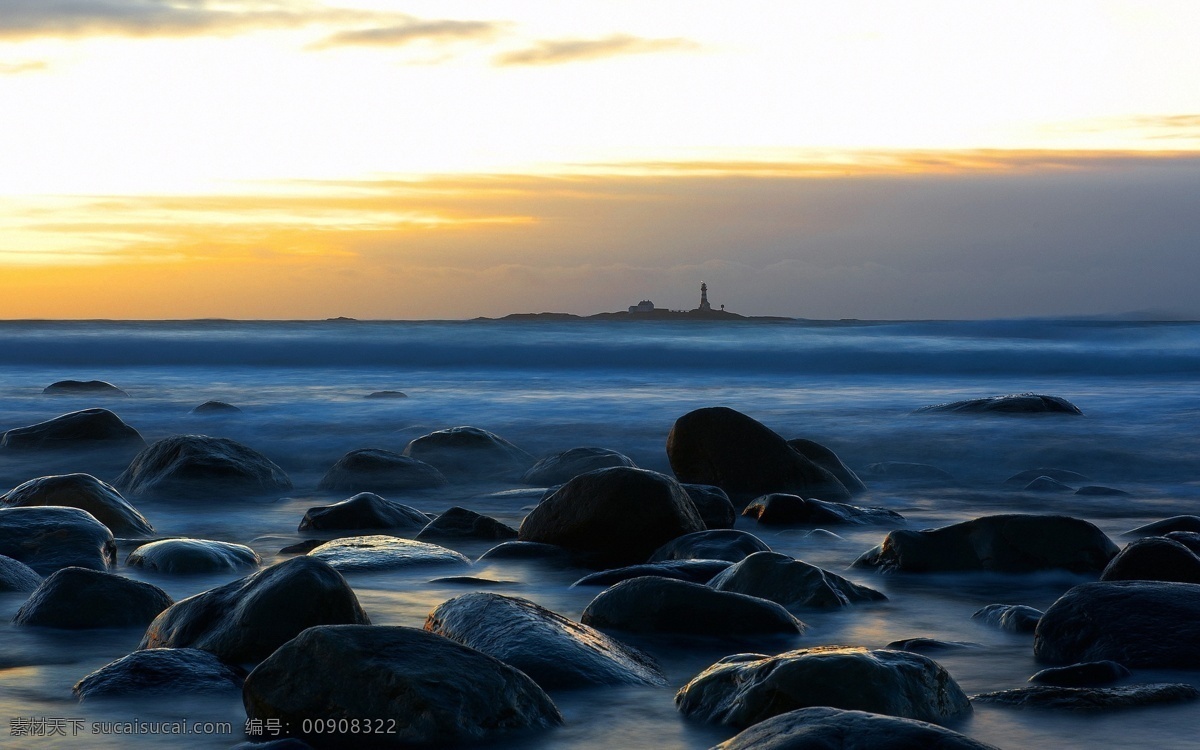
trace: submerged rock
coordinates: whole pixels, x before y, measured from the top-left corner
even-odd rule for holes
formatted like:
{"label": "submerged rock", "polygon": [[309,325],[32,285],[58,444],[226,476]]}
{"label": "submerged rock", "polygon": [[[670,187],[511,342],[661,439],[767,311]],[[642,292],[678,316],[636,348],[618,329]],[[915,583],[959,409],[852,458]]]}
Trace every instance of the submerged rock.
{"label": "submerged rock", "polygon": [[491,560],[527,560],[542,561],[558,564],[573,565],[576,561],[576,555],[569,550],[556,545],[533,542],[519,541],[506,541],[486,551],[479,557],[478,561]]}
{"label": "submerged rock", "polygon": [[762,525],[825,525],[848,524],[854,525],[875,524],[903,524],[903,516],[890,510],[873,507],[862,507],[813,499],[806,499],[797,495],[782,493],[772,493],[755,499],[742,511],[742,515],[755,518]]}
{"label": "submerged rock", "polygon": [[458,552],[433,544],[397,537],[381,535],[338,538],[312,549],[306,556],[324,561],[338,571],[376,571],[424,565],[451,564],[460,565],[470,565],[470,560]]}
{"label": "submerged rock", "polygon": [[226,416],[243,413],[241,408],[222,401],[210,400],[199,405],[190,410],[189,414],[200,416]]}
{"label": "submerged rock", "polygon": [[328,470],[317,486],[319,490],[328,491],[354,492],[423,489],[446,485],[446,479],[438,469],[424,462],[389,451],[377,449],[358,449],[345,454]]}
{"label": "submerged rock", "polygon": [[887,644],[884,648],[919,653],[934,653],[952,650],[958,650],[978,648],[982,648],[982,645],[974,642],[947,641],[923,637],[917,637],[894,641]]}
{"label": "submerged rock", "polygon": [[1025,687],[976,695],[971,698],[974,702],[1026,708],[1039,708],[1081,710],[1107,710],[1194,701],[1200,698],[1200,689],[1186,684],[1143,684],[1108,688],[1092,687],[1066,687],[1043,685]]}
{"label": "submerged rock", "polygon": [[42,393],[46,395],[86,395],[117,396],[124,397],[129,395],[124,390],[106,381],[93,380],[89,381],[66,380],[55,382],[43,389]]}
{"label": "submerged rock", "polygon": [[854,583],[829,571],[775,552],[758,552],[747,557],[710,580],[708,586],[719,591],[729,591],[774,601],[789,609],[800,608],[836,608],[862,602],[887,600],[886,596],[877,591]]}
{"label": "submerged rock", "polygon": [[223,496],[229,494],[252,495],[267,495],[291,489],[292,483],[283,470],[262,454],[233,440],[197,435],[176,435],[159,441],[137,455],[115,483],[131,495],[165,498],[207,496]]}
{"label": "submerged rock", "polygon": [[129,554],[126,560],[127,565],[167,575],[185,575],[226,572],[256,567],[261,563],[261,559],[255,551],[248,546],[220,541],[180,538],[155,541],[138,547]]}
{"label": "submerged rock", "polygon": [[926,413],[993,414],[1058,414],[1082,416],[1081,410],[1072,403],[1061,397],[1030,393],[1021,393],[964,400],[922,407],[915,410],[913,414]]}
{"label": "submerged rock", "polygon": [[835,452],[823,445],[811,440],[799,438],[786,441],[791,448],[810,460],[833,474],[851,495],[857,495],[867,491],[867,487],[854,471],[845,465]]}
{"label": "submerged rock", "polygon": [[114,574],[76,567],[69,567],[60,570],[46,578],[15,615],[13,624],[70,629],[145,627],[160,613],[173,604],[173,600],[162,590],[150,584],[136,581]]}
{"label": "submerged rock", "polygon": [[709,530],[733,528],[738,514],[727,494],[720,488],[712,485],[682,484],[683,488],[692,502],[705,525]]}
{"label": "submerged rock", "polygon": [[506,440],[486,430],[468,425],[437,431],[412,440],[403,451],[403,455],[429,463],[447,476],[468,478],[489,477],[519,479],[535,463],[532,456]]}
{"label": "submerged rock", "polygon": [[1078,687],[1099,686],[1113,683],[1130,676],[1131,672],[1121,664],[1110,660],[1104,660],[1075,664],[1063,667],[1043,669],[1029,678],[1029,682],[1065,687]]}
{"label": "submerged rock", "polygon": [[869,464],[866,468],[866,475],[876,478],[918,483],[946,484],[954,481],[954,477],[944,470],[929,464],[897,461],[884,461]]}
{"label": "submerged rock", "polygon": [[632,459],[614,450],[594,447],[578,447],[540,459],[522,476],[522,482],[540,486],[560,485],[581,474],[604,468],[621,467],[638,468]]}
{"label": "submerged rock", "polygon": [[144,516],[125,500],[115,488],[87,474],[77,474],[47,476],[29,480],[14,488],[0,498],[0,504],[9,507],[57,506],[78,508],[86,511],[110,529],[113,533],[128,536],[143,536],[153,534],[154,530]]}
{"label": "submerged rock", "polygon": [[1178,540],[1162,537],[1144,537],[1130,543],[1112,559],[1101,575],[1100,581],[1136,580],[1170,581],[1186,583],[1200,583],[1200,555]]}
{"label": "submerged rock", "polygon": [[1128,496],[1132,493],[1119,489],[1105,486],[1091,485],[1087,485],[1077,489],[1074,494],[1080,496]]}
{"label": "submerged rock", "polygon": [[657,548],[649,558],[648,563],[657,563],[678,560],[724,560],[732,563],[737,562],[756,552],[770,551],[769,546],[755,535],[744,531],[733,529],[717,529],[690,533],[676,538]]}
{"label": "submerged rock", "polygon": [[495,519],[455,505],[430,522],[417,534],[416,539],[420,541],[432,539],[471,539],[496,540],[517,539],[518,531]]}
{"label": "submerged rock", "polygon": [[5,555],[0,555],[0,593],[19,592],[30,592],[34,590],[40,585],[42,578],[33,569],[21,562]]}
{"label": "submerged rock", "polygon": [[332,505],[309,508],[300,522],[298,530],[391,529],[422,529],[429,521],[429,517],[416,508],[386,499],[372,492],[362,492]]}
{"label": "submerged rock", "polygon": [[931,723],[860,711],[848,711],[826,707],[814,707],[787,712],[753,725],[729,740],[716,746],[713,750],[999,750],[994,747]]}
{"label": "submerged rock", "polygon": [[1039,476],[1030,482],[1023,488],[1025,491],[1049,493],[1063,493],[1074,492],[1074,488],[1069,486],[1048,476]]}
{"label": "submerged rock", "polygon": [[1124,533],[1123,536],[1133,536],[1137,537],[1148,536],[1162,536],[1168,533],[1177,531],[1186,532],[1200,532],[1200,516],[1192,515],[1179,515],[1141,526]]}
{"label": "submerged rock", "polygon": [[138,431],[124,422],[114,413],[105,409],[93,408],[68,413],[44,422],[9,430],[0,437],[0,447],[17,450],[53,450],[106,449],[135,451],[143,449],[146,443]]}
{"label": "submerged rock", "polygon": [[21,562],[43,575],[72,566],[104,571],[115,564],[116,547],[114,537],[109,529],[84,510],[64,507],[22,507],[0,509],[0,554]]}
{"label": "submerged rock", "polygon": [[87,675],[74,685],[73,692],[80,700],[107,698],[142,697],[172,697],[194,694],[241,692],[244,673],[226,664],[209,652],[196,649],[150,649],[135,652],[116,660]]}
{"label": "submerged rock", "polygon": [[630,566],[594,573],[584,577],[573,583],[571,587],[590,586],[609,586],[628,579],[646,576],[654,576],[705,584],[728,567],[733,563],[723,560],[695,559],[683,559]]}
{"label": "submerged rock", "polygon": [[1090,481],[1089,477],[1074,471],[1056,468],[1036,468],[1022,471],[1009,477],[1003,484],[1012,487],[1024,487],[1034,480],[1044,476],[1063,483],[1084,483]]}
{"label": "submerged rock", "polygon": [[376,391],[366,395],[364,398],[373,399],[403,399],[408,398],[407,394],[403,392],[395,390],[385,390],[381,391]]}
{"label": "submerged rock", "polygon": [[990,604],[972,613],[972,619],[1008,632],[1021,633],[1033,633],[1043,613],[1035,608],[1024,605]]}

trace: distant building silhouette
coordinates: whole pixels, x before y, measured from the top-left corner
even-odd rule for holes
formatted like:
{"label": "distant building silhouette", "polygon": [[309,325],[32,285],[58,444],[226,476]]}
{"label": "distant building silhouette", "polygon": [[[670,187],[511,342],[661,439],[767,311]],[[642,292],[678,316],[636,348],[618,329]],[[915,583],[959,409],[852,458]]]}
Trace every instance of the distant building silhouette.
{"label": "distant building silhouette", "polygon": [[701,300],[698,309],[702,311],[711,311],[711,306],[707,297],[707,285],[703,281],[701,284]]}
{"label": "distant building silhouette", "polygon": [[655,310],[655,306],[653,302],[649,300],[642,300],[637,305],[628,307],[628,313],[643,313],[652,312]]}

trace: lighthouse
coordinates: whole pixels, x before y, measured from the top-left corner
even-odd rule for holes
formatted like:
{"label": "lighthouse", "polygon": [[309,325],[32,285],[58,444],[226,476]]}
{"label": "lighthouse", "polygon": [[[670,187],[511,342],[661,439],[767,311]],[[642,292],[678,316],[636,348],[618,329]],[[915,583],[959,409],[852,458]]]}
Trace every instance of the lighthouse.
{"label": "lighthouse", "polygon": [[703,311],[711,311],[711,306],[707,297],[707,285],[703,281],[701,284],[701,299],[698,310]]}

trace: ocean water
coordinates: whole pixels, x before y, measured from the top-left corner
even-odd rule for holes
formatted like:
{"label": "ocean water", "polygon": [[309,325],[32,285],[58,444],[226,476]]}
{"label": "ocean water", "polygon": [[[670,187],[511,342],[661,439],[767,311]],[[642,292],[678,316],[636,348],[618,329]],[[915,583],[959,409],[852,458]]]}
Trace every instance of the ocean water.
{"label": "ocean water", "polygon": [[[285,559],[277,550],[311,535],[296,530],[305,509],[343,498],[314,490],[324,471],[348,450],[371,447],[400,451],[411,438],[445,427],[472,425],[493,431],[537,456],[588,444],[620,450],[644,468],[670,472],[663,444],[674,420],[696,407],[727,405],[756,418],[787,438],[804,437],[826,444],[860,473],[873,462],[906,461],[933,464],[956,478],[951,486],[922,487],[864,477],[871,490],[855,501],[904,513],[910,528],[926,528],[998,512],[1060,513],[1086,518],[1123,544],[1122,532],[1147,522],[1200,509],[1200,324],[1045,320],[959,322],[618,323],[614,322],[0,322],[0,432],[94,405],[112,409],[150,441],[185,432],[232,438],[263,452],[288,472],[296,488],[284,498],[211,497],[196,501],[137,501],[161,536],[192,536],[250,544],[269,563]],[[837,530],[843,540],[810,539],[798,530],[763,530],[744,518],[737,524],[782,551],[885,592],[889,602],[801,616],[811,629],[798,638],[725,641],[648,637],[624,638],[659,659],[671,680],[668,688],[607,688],[551,692],[568,722],[561,729],[511,738],[497,747],[576,748],[707,748],[735,732],[689,721],[673,708],[673,691],[722,655],[834,644],[878,647],[900,638],[923,636],[980,643],[985,647],[936,657],[969,694],[1021,686],[1036,669],[1029,637],[1000,632],[970,620],[973,611],[994,602],[1046,607],[1083,577],[1067,575],[881,576],[845,568],[886,534],[878,529]],[[76,703],[70,687],[85,674],[133,650],[142,632],[119,630],[74,633],[8,625],[25,596],[0,593],[0,744],[6,747],[227,747],[243,739],[244,714],[239,697]],[[1001,747],[1194,748],[1200,705],[1088,714],[979,707],[954,729]],[[445,572],[347,574],[373,623],[420,626],[434,605],[470,589],[428,582]],[[472,574],[517,582],[503,592],[524,596],[576,620],[597,590],[568,587],[586,571],[507,561],[478,564]],[[434,514],[459,504],[517,526],[537,494],[494,495],[522,484],[454,483],[438,491],[386,495]],[[1016,391],[1061,395],[1083,409],[1085,417],[911,415],[920,406]],[[123,462],[76,454],[0,453],[0,492],[33,477],[81,470],[112,481]],[[1033,467],[1064,467],[1132,494],[1116,498],[1028,493],[1003,486],[1006,477]],[[231,732],[184,736],[92,734],[91,722],[228,722]],[[42,395],[44,386],[62,379],[107,379],[130,393],[128,398]],[[232,580],[233,576],[163,577],[122,567],[118,572],[159,585],[177,599]],[[79,736],[14,737],[16,719],[81,719]],[[189,409],[212,398],[243,408],[235,417],[198,417]],[[1197,671],[1141,671],[1137,680],[1200,683]],[[380,390],[403,390],[408,399],[366,399]],[[474,559],[489,546],[481,543],[458,547]]]}

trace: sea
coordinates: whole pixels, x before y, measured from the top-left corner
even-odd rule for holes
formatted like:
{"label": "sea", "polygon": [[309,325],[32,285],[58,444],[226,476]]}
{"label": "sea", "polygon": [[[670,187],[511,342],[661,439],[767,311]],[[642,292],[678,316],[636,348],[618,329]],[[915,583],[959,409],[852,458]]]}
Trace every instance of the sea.
{"label": "sea", "polygon": [[[344,453],[361,447],[401,451],[413,437],[467,424],[494,432],[537,457],[584,445],[620,450],[643,468],[670,473],[664,442],[675,420],[693,409],[720,405],[740,410],[783,436],[815,440],[834,450],[870,487],[855,503],[889,508],[905,516],[908,528],[931,528],[994,513],[1066,514],[1091,521],[1121,545],[1128,530],[1157,519],[1200,511],[1200,323],[1056,319],[974,321],[579,321],[0,322],[0,432],[98,405],[113,411],[151,442],[178,433],[234,438],[266,455],[287,472],[296,487],[287,497],[134,501],[162,537],[183,536],[247,543],[269,564],[289,558],[278,550],[315,535],[296,529],[306,509],[344,499],[315,489],[324,472]],[[883,591],[888,602],[800,614],[809,631],[794,638],[711,639],[615,634],[660,661],[669,687],[612,687],[550,691],[566,720],[562,728],[512,736],[489,748],[708,748],[736,734],[735,729],[689,721],[674,708],[674,691],[722,656],[832,645],[879,648],[899,638],[928,637],[979,645],[934,656],[968,694],[1022,687],[1036,670],[1030,635],[1004,632],[970,618],[988,603],[1025,604],[1042,610],[1085,577],[1066,573],[886,575],[848,567],[887,533],[876,527],[832,528],[837,538],[738,519],[736,527],[759,535],[771,548]],[[61,631],[8,624],[26,595],[0,593],[0,746],[19,748],[226,748],[249,738],[239,695],[77,702],[70,689],[81,677],[137,648],[141,630]],[[1033,710],[980,705],[952,729],[1002,748],[1196,748],[1200,703],[1104,712]],[[472,589],[430,580],[458,572],[421,570],[346,575],[374,624],[420,627],[433,606]],[[492,591],[521,596],[576,620],[598,589],[569,586],[588,571],[525,561],[484,561],[470,575],[511,582]],[[542,490],[514,482],[455,483],[438,490],[384,494],[433,514],[459,504],[517,527]],[[1084,416],[913,414],[921,406],[1025,391],[1058,396],[1078,406]],[[0,452],[0,493],[34,476],[81,471],[112,481],[124,464],[87,455]],[[1128,495],[1102,496],[1031,492],[1004,483],[1018,472],[1040,468],[1068,469]],[[122,560],[137,542],[122,541],[117,572],[161,587],[177,600],[227,582],[237,575],[169,577],[127,567]],[[892,461],[932,464],[953,478],[932,484],[872,476],[871,464]],[[128,397],[44,395],[45,385],[65,379],[111,381]],[[1200,671],[1138,670],[1135,681],[1200,684]],[[207,418],[189,412],[208,399],[234,404],[242,413]],[[456,546],[474,560],[490,546],[480,541]],[[384,390],[402,391],[408,398],[366,398]]]}

